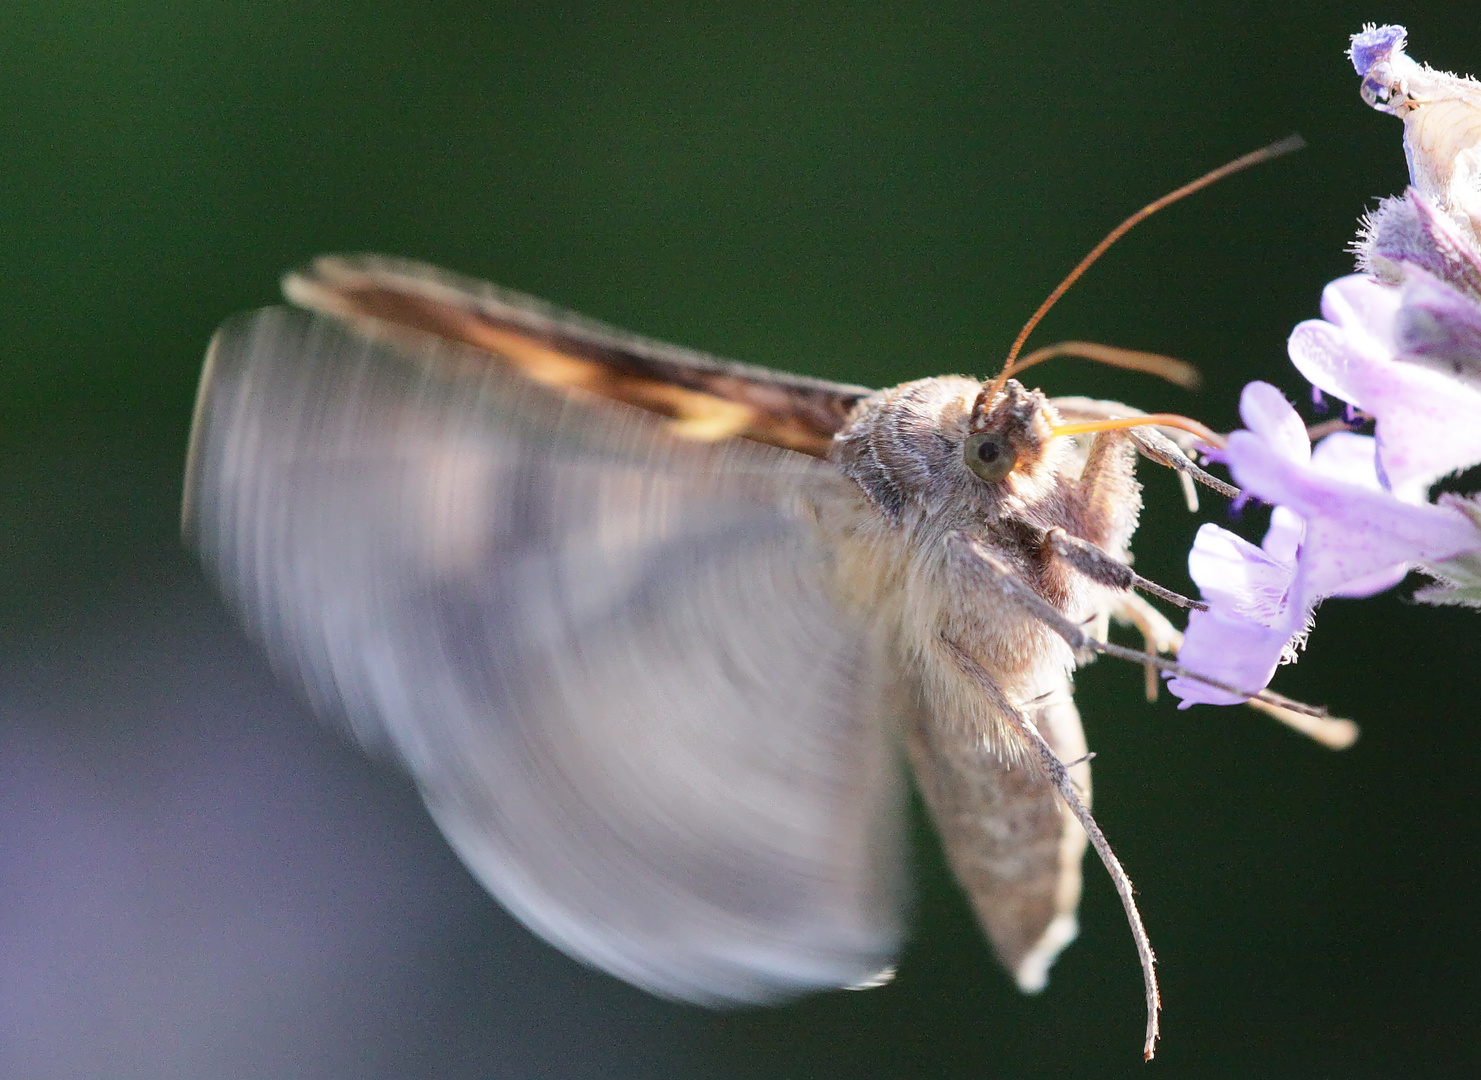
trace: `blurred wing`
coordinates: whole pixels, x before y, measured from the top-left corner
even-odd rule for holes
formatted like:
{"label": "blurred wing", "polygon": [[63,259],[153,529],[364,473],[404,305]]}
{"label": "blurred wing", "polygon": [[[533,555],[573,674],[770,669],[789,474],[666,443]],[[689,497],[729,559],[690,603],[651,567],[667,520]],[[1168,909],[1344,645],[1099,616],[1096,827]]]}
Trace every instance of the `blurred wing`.
{"label": "blurred wing", "polygon": [[757,1001],[865,980],[889,964],[900,942],[898,784],[892,748],[894,679],[865,629],[844,617],[832,602],[829,559],[808,518],[841,478],[816,459],[735,439],[709,443],[675,437],[654,417],[623,405],[574,400],[534,383],[497,357],[398,330],[388,342],[307,313],[273,308],[229,322],[213,342],[200,390],[187,480],[186,531],[277,664],[323,713],[340,716],[365,743],[391,750],[416,778],[431,813],[470,869],[518,918],[566,952],[659,994],[710,1004]]}
{"label": "blurred wing", "polygon": [[[1044,988],[1052,962],[1078,933],[1077,910],[1082,885],[1081,862],[1088,838],[1051,783],[1022,762],[1007,765],[988,748],[981,736],[959,725],[934,723],[924,707],[910,728],[910,757],[927,806],[935,819],[949,863],[968,895],[986,935],[1022,990],[1034,993]],[[1023,709],[1063,762],[1077,762],[1070,771],[1089,802],[1090,774],[1083,731],[1067,677],[1058,676],[1058,688]]]}

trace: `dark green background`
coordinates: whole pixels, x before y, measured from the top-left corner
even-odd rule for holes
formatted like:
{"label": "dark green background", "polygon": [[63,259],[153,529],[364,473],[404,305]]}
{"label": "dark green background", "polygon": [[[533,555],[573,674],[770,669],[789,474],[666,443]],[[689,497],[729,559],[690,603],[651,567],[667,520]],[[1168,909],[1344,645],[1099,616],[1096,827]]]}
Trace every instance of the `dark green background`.
{"label": "dark green background", "polygon": [[[0,20],[0,1075],[7,1077],[1090,1077],[1370,1077],[1477,1075],[1481,976],[1474,915],[1481,833],[1474,797],[1481,679],[1475,615],[1412,607],[1402,596],[1327,604],[1305,660],[1277,685],[1363,721],[1363,741],[1335,756],[1243,711],[1144,706],[1139,671],[1100,664],[1079,680],[1097,771],[1097,814],[1141,890],[1142,909],[1162,961],[1166,1036],[1155,1064],[1140,1065],[1140,982],[1123,917],[1099,867],[1089,865],[1082,933],[1040,998],[1020,998],[995,966],[923,833],[917,932],[892,987],[721,1015],[656,1002],[545,948],[504,917],[447,853],[406,783],[315,728],[273,683],[176,541],[178,476],[202,347],[224,315],[273,300],[279,272],[323,250],[376,250],[427,258],[647,333],[757,363],[871,384],[994,367],[1017,327],[1065,270],[1123,214],[1207,168],[1298,129],[1310,150],[1222,184],[1134,232],[1047,321],[1038,342],[1074,336],[1173,353],[1201,365],[1209,385],[1201,396],[1070,360],[1041,369],[1046,390],[1113,396],[1233,427],[1239,385],[1263,377],[1304,398],[1282,347],[1291,325],[1315,314],[1321,284],[1351,267],[1344,248],[1365,205],[1404,184],[1399,123],[1363,108],[1343,47],[1364,20],[1405,19],[1418,56],[1446,68],[1481,69],[1474,4],[1132,3],[729,6],[6,0]],[[1138,548],[1141,570],[1177,588],[1194,527],[1168,478],[1153,474]]]}

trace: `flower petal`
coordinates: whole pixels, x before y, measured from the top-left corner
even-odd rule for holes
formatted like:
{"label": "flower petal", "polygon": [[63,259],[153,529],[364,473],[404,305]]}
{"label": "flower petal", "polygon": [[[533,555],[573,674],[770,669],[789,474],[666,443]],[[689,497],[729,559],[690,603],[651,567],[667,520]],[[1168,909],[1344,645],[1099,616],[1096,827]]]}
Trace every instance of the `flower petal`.
{"label": "flower petal", "polygon": [[1400,289],[1353,276],[1334,281],[1324,290],[1322,307],[1329,321],[1306,321],[1293,330],[1288,346],[1292,362],[1313,385],[1368,412],[1376,418],[1379,460],[1394,492],[1405,501],[1423,502],[1430,484],[1441,477],[1481,461],[1481,388],[1474,388],[1446,374],[1414,364],[1396,362],[1395,326],[1404,294]]}
{"label": "flower petal", "polygon": [[[1313,450],[1312,468],[1322,475],[1375,492],[1383,490],[1375,468],[1376,441],[1371,437],[1349,432],[1337,432],[1322,440]],[[1354,598],[1370,596],[1393,587],[1403,581],[1410,568],[1409,563],[1401,563],[1351,581],[1335,592],[1334,596]],[[1273,514],[1293,513],[1283,507],[1277,507]]]}
{"label": "flower petal", "polygon": [[1324,287],[1321,302],[1322,315],[1334,325],[1340,328],[1363,357],[1373,360],[1386,360],[1392,357],[1394,350],[1393,323],[1402,300],[1402,294],[1397,288],[1355,274],[1338,278]]}
{"label": "flower petal", "polygon": [[1288,340],[1288,352],[1295,366],[1308,381],[1323,391],[1359,407],[1369,409],[1363,398],[1370,381],[1363,376],[1373,365],[1390,362],[1395,352],[1393,325],[1402,299],[1400,290],[1359,275],[1352,275],[1330,282],[1323,291],[1321,306],[1327,321],[1309,320],[1298,324]]}
{"label": "flower petal", "polygon": [[1410,370],[1397,380],[1389,397],[1370,410],[1377,419],[1376,431],[1379,457],[1394,494],[1406,501],[1421,502],[1435,480],[1481,462],[1481,391],[1471,389],[1433,370],[1394,364]]}
{"label": "flower petal", "polygon": [[1391,572],[1397,565],[1440,560],[1481,548],[1481,534],[1465,515],[1448,507],[1404,503],[1387,492],[1369,490],[1289,463],[1253,433],[1240,431],[1231,434],[1227,451],[1229,466],[1237,482],[1260,499],[1292,509],[1305,520],[1307,529],[1298,559],[1301,584],[1296,606],[1310,608],[1318,601],[1378,572]]}
{"label": "flower petal", "polygon": [[1317,444],[1312,453],[1311,463],[1313,470],[1322,475],[1374,491],[1382,490],[1376,467],[1376,442],[1374,438],[1351,432],[1340,431],[1327,436]]}
{"label": "flower petal", "polygon": [[1410,268],[1403,290],[1403,303],[1395,323],[1395,334],[1399,360],[1413,363],[1465,383],[1472,389],[1481,390],[1481,304],[1453,287],[1417,269]]}
{"label": "flower petal", "polygon": [[1300,417],[1281,391],[1269,383],[1255,381],[1246,385],[1241,395],[1240,414],[1248,429],[1266,440],[1271,447],[1292,461],[1303,462],[1310,460],[1310,443],[1305,426]]}
{"label": "flower petal", "polygon": [[1294,563],[1277,561],[1265,551],[1230,531],[1207,522],[1199,528],[1189,558],[1189,572],[1204,599],[1222,611],[1254,620],[1268,626],[1276,624],[1284,617],[1287,595],[1294,570]]}
{"label": "flower petal", "polygon": [[[1257,692],[1268,684],[1294,631],[1286,627],[1268,627],[1254,621],[1213,610],[1191,612],[1183,644],[1178,653],[1179,663],[1189,670],[1237,688]],[[1239,704],[1248,698],[1228,693],[1190,678],[1174,677],[1167,682],[1168,691],[1181,699],[1180,709],[1199,703],[1221,705]]]}
{"label": "flower petal", "polygon": [[1374,66],[1386,61],[1395,53],[1402,53],[1406,42],[1406,31],[1404,27],[1396,25],[1375,26],[1369,23],[1361,32],[1352,36],[1348,54],[1358,74],[1366,76]]}
{"label": "flower petal", "polygon": [[1402,563],[1353,579],[1332,594],[1335,597],[1359,599],[1369,597],[1388,590],[1403,582],[1412,567],[1407,563]]}
{"label": "flower petal", "polygon": [[[1290,594],[1295,565],[1273,559],[1267,551],[1218,526],[1206,523],[1200,529],[1189,557],[1190,571],[1210,609],[1191,612],[1183,644],[1179,650],[1179,662],[1191,671],[1242,690],[1256,691],[1265,688],[1294,634],[1304,625],[1305,612],[1292,609]],[[1246,697],[1223,691],[1192,678],[1177,677],[1169,681],[1168,689],[1182,700],[1181,708],[1197,703],[1224,705],[1241,703]]]}
{"label": "flower petal", "polygon": [[1299,515],[1284,507],[1277,506],[1272,509],[1270,524],[1260,546],[1267,555],[1278,562],[1294,565],[1301,541],[1305,533],[1305,523]]}

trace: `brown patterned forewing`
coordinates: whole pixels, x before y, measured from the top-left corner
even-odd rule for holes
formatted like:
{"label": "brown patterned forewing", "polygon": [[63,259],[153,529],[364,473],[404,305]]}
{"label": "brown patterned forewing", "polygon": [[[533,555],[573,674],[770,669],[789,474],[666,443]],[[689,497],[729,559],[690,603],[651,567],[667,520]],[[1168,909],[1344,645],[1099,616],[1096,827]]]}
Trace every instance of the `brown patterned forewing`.
{"label": "brown patterned forewing", "polygon": [[734,435],[826,459],[835,432],[868,389],[751,367],[633,335],[524,295],[423,264],[380,256],[326,256],[284,280],[285,293],[296,303],[352,321],[372,320],[385,326],[409,328],[471,345],[503,358],[528,377],[545,385],[629,404],[671,419],[685,435],[712,440]]}

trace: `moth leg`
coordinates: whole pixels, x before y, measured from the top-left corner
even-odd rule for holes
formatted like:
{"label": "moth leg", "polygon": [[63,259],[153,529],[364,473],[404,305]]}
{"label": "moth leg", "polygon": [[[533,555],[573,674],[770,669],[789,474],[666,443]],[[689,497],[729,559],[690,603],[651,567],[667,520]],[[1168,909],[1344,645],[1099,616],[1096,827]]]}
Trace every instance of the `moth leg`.
{"label": "moth leg", "polygon": [[1084,575],[1101,584],[1123,591],[1136,588],[1186,609],[1207,610],[1208,605],[1183,596],[1135,573],[1129,566],[1113,557],[1095,544],[1071,535],[1060,527],[1045,531],[1043,543],[1052,553]]}
{"label": "moth leg", "polygon": [[[1349,748],[1359,736],[1359,728],[1353,721],[1339,717],[1317,716],[1258,699],[1251,699],[1247,705],[1330,749],[1339,750]],[[1141,632],[1149,652],[1175,654],[1182,644],[1183,634],[1149,603],[1134,594],[1126,593],[1118,597],[1110,615],[1118,622],[1132,624]],[[1156,700],[1158,684],[1155,667],[1148,665],[1148,701]]]}
{"label": "moth leg", "polygon": [[1350,719],[1314,714],[1307,705],[1297,708],[1258,698],[1252,698],[1245,704],[1296,731],[1333,750],[1343,750],[1353,745],[1360,733],[1359,726]]}
{"label": "moth leg", "polygon": [[1194,462],[1179,445],[1154,426],[1130,429],[1134,441],[1144,456],[1177,472],[1182,483],[1190,511],[1196,512],[1198,507],[1195,481],[1227,497],[1237,497],[1240,493],[1238,488],[1209,474]]}
{"label": "moth leg", "polygon": [[1111,431],[1099,433],[1091,446],[1078,482],[1080,500],[1074,534],[1062,529],[1047,529],[1041,541],[1052,554],[1093,580],[1122,592],[1135,587],[1181,607],[1197,609],[1204,606],[1136,574],[1130,567],[1126,545],[1135,526],[1141,493],[1134,478],[1136,430],[1127,432]]}
{"label": "moth leg", "polygon": [[[1142,632],[1148,654],[1178,652],[1183,635],[1158,612],[1128,590],[1135,588],[1186,609],[1207,610],[1207,604],[1186,598],[1143,577],[1098,546],[1057,528],[1044,531],[1041,543],[1058,558],[1091,579],[1121,592],[1113,616],[1136,625]],[[1336,750],[1350,746],[1357,739],[1358,727],[1349,720],[1327,716],[1323,710],[1292,701],[1266,690],[1248,700],[1248,705],[1314,740]],[[1100,477],[1115,474],[1105,464],[1111,449],[1100,442],[1101,457],[1093,449],[1080,482],[1088,485],[1091,503],[1103,499]],[[1149,702],[1158,697],[1157,664],[1151,658],[1141,661],[1146,675],[1146,691]],[[1044,602],[1030,591],[1033,601]],[[1119,491],[1119,485],[1112,483],[1112,491]]]}
{"label": "moth leg", "polygon": [[974,538],[961,533],[952,533],[946,539],[960,559],[973,560],[987,583],[1059,635],[1074,650],[1078,662],[1083,663],[1096,653],[1155,667],[1178,676],[1195,680],[1242,698],[1257,699],[1267,704],[1321,718],[1330,718],[1323,708],[1306,705],[1265,689],[1257,691],[1235,687],[1191,670],[1176,662],[1151,653],[1138,651],[1095,639],[1013,574],[990,549]]}
{"label": "moth leg", "polygon": [[[1119,623],[1132,625],[1139,631],[1143,639],[1145,651],[1158,654],[1175,653],[1182,641],[1182,634],[1152,605],[1137,595],[1127,592],[1118,596],[1110,611],[1111,617]],[[1156,667],[1144,664],[1146,700],[1154,703],[1159,697],[1160,683]]]}
{"label": "moth leg", "polygon": [[1114,430],[1095,433],[1076,486],[1077,504],[1071,531],[1112,553],[1115,560],[1129,563],[1128,553],[1130,540],[1135,530],[1141,506],[1141,491],[1135,475],[1135,443],[1128,431]]}
{"label": "moth leg", "polygon": [[1117,622],[1134,626],[1143,636],[1147,651],[1157,653],[1175,653],[1181,644],[1183,635],[1161,612],[1139,596],[1128,593],[1118,597],[1111,610],[1111,615]]}
{"label": "moth leg", "polygon": [[1079,793],[1069,770],[1031,720],[1009,701],[993,678],[969,652],[950,639],[942,639],[961,671],[974,682],[1019,738],[1030,756],[1077,819],[1109,874],[1122,904],[1132,931],[1143,974],[1146,999],[1147,1019],[1144,1043],[1144,1056],[1148,1061],[1153,1057],[1158,1036],[1158,1015],[1160,1000],[1155,969],[1155,958],[1135,901],[1131,881]]}

